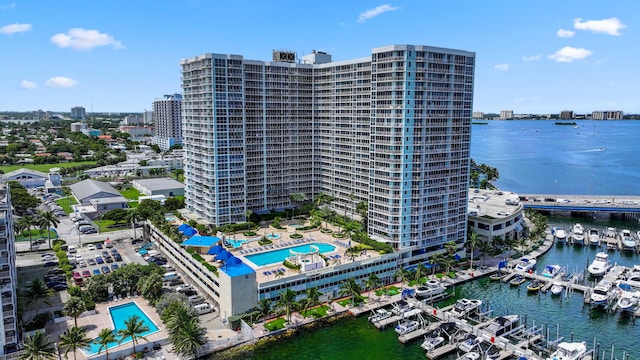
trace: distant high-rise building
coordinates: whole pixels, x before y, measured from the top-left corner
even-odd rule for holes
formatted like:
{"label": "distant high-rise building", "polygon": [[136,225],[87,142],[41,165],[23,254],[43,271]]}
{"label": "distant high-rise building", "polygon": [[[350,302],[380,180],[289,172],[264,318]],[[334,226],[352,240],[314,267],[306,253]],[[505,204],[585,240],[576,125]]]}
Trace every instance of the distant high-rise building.
{"label": "distant high-rise building", "polygon": [[138,126],[142,124],[142,120],[140,116],[138,115],[127,115],[123,120],[122,125],[129,126]]}
{"label": "distant high-rise building", "polygon": [[514,118],[514,114],[513,110],[502,110],[500,113],[500,119],[503,120],[512,119]]}
{"label": "distant high-rise building", "polygon": [[12,215],[12,209],[9,189],[9,185],[0,183],[0,301],[2,306],[3,316],[3,322],[0,323],[0,356],[17,350],[18,340],[17,297],[16,287],[17,283],[16,256],[15,242]]}
{"label": "distant high-rise building", "polygon": [[82,120],[86,118],[86,112],[84,107],[73,107],[71,110],[71,118],[75,120]]}
{"label": "distant high-rise building", "polygon": [[370,237],[401,249],[416,248],[408,257],[414,260],[424,259],[450,241],[462,244],[466,239],[471,116],[473,97],[475,53],[465,51],[425,46],[395,45],[373,49],[371,55],[358,59],[333,62],[328,54],[314,54],[301,63],[295,63],[287,53],[274,54],[279,63],[245,59],[240,55],[206,54],[182,60],[184,158],[186,204],[189,209],[215,225],[244,221],[248,210],[261,213],[296,206],[291,196],[301,194],[310,200],[320,193],[333,196],[331,206],[352,216],[361,212],[360,204],[368,204],[368,231]]}
{"label": "distant high-rise building", "polygon": [[472,115],[473,118],[476,119],[483,119],[484,117],[484,113],[482,112],[473,112]]}
{"label": "distant high-rise building", "polygon": [[153,111],[149,111],[145,109],[143,113],[143,123],[146,125],[152,125],[153,123]]}
{"label": "distant high-rise building", "polygon": [[74,122],[76,123],[71,123],[70,127],[70,131],[73,132],[81,132],[86,129],[88,128],[87,124],[80,122]]}
{"label": "distant high-rise building", "polygon": [[151,143],[157,144],[162,150],[166,151],[174,145],[182,145],[182,121],[181,117],[182,105],[182,94],[174,94],[172,95],[165,95],[163,99],[156,99],[153,104],[154,136]]}
{"label": "distant high-rise building", "polygon": [[564,110],[563,112],[562,110],[559,116],[559,119],[574,119],[575,116],[574,111],[568,110]]}
{"label": "distant high-rise building", "polygon": [[619,120],[623,119],[623,112],[621,111],[595,111],[593,112],[592,113],[592,120]]}

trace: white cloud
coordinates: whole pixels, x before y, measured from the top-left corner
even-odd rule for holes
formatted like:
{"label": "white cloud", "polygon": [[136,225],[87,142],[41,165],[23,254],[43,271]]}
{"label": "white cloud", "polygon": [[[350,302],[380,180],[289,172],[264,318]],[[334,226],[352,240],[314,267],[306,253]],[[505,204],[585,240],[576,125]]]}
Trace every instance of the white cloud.
{"label": "white cloud", "polygon": [[509,69],[510,65],[508,64],[498,64],[494,66],[494,70],[495,69],[499,71],[507,71]]}
{"label": "white cloud", "polygon": [[8,3],[10,4],[0,6],[0,10],[7,10],[14,9],[16,7],[16,3],[14,2]]}
{"label": "white cloud", "polygon": [[536,54],[538,55],[528,56],[522,57],[522,60],[528,62],[533,61],[537,61],[541,59],[541,55],[540,54]]}
{"label": "white cloud", "polygon": [[111,35],[94,30],[90,30],[79,28],[74,28],[69,30],[66,34],[60,33],[53,36],[50,40],[56,45],[63,48],[72,48],[78,50],[90,50],[96,47],[103,46],[113,46],[113,48],[118,49],[123,48],[121,42],[114,39]]}
{"label": "white cloud", "polygon": [[37,86],[34,82],[26,80],[22,80],[20,84],[20,87],[26,89],[36,89],[37,87]]}
{"label": "white cloud", "polygon": [[368,10],[360,14],[358,18],[357,22],[362,23],[385,12],[398,10],[400,8],[392,6],[388,4],[384,4],[384,5],[377,6],[376,8]]}
{"label": "white cloud", "polygon": [[60,87],[67,88],[75,86],[78,82],[75,80],[66,77],[60,76],[55,76],[57,77],[53,77],[46,81],[46,85],[52,87]]}
{"label": "white cloud", "polygon": [[575,60],[580,60],[586,58],[593,53],[589,50],[582,48],[565,47],[558,50],[555,53],[548,56],[549,59],[554,60],[558,62],[568,62],[566,63],[572,62]]}
{"label": "white cloud", "polygon": [[9,35],[20,32],[25,32],[31,30],[32,26],[31,24],[19,24],[15,23],[17,24],[6,25],[0,28],[0,33]]}
{"label": "white cloud", "polygon": [[575,31],[562,29],[559,29],[557,32],[557,36],[559,37],[566,38],[570,38],[574,36],[575,35]]}
{"label": "white cloud", "polygon": [[598,33],[602,33],[615,36],[619,36],[622,34],[618,31],[626,27],[626,25],[622,24],[618,18],[614,17],[613,18],[598,20],[589,20],[583,22],[581,18],[574,19],[574,28],[580,30],[584,30],[593,32]]}

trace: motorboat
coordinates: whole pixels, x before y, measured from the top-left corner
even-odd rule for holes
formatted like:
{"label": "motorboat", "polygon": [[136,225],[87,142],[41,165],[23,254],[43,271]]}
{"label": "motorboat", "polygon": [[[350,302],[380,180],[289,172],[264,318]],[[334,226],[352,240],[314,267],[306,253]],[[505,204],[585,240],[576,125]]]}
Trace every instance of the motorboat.
{"label": "motorboat", "polygon": [[415,331],[420,327],[420,323],[418,321],[414,320],[405,319],[401,321],[400,321],[396,327],[395,328],[396,333],[400,335],[408,334],[409,333]]}
{"label": "motorboat", "polygon": [[439,281],[435,280],[428,280],[427,283],[417,288],[415,294],[426,298],[438,296],[446,291],[446,287],[442,285]]}
{"label": "motorboat", "polygon": [[521,258],[515,268],[516,271],[528,272],[535,269],[536,261],[535,259],[523,258]]}
{"label": "motorboat", "polygon": [[617,302],[617,306],[621,311],[626,312],[633,312],[637,306],[640,299],[640,292],[632,291],[622,291],[622,295],[620,297]]}
{"label": "motorboat", "polygon": [[482,340],[482,339],[474,335],[469,334],[466,339],[461,342],[458,347],[461,351],[468,352],[470,352],[475,349]]}
{"label": "motorboat", "polygon": [[499,270],[499,271],[490,275],[489,278],[492,281],[497,281],[502,279],[510,273],[506,272]]}
{"label": "motorboat", "polygon": [[481,359],[481,355],[477,352],[468,352],[457,358],[456,360],[477,360]]}
{"label": "motorboat", "polygon": [[560,342],[558,346],[557,350],[550,355],[546,360],[578,360],[583,359],[587,352],[586,343],[584,342],[571,342],[573,343],[565,342]]}
{"label": "motorboat", "polygon": [[457,318],[463,317],[479,309],[482,303],[482,300],[472,299],[468,299],[464,298],[458,300],[455,304],[453,308],[449,311],[450,315]]}
{"label": "motorboat", "polygon": [[607,227],[606,232],[605,230],[604,236],[605,240],[613,240],[617,241],[618,237],[616,229],[613,227]]}
{"label": "motorboat", "polygon": [[434,336],[425,337],[424,341],[422,342],[421,347],[428,352],[438,347],[442,344],[443,344],[445,340],[444,337],[438,335],[434,335]]}
{"label": "motorboat", "polygon": [[385,309],[377,309],[374,314],[368,317],[368,320],[373,323],[389,318],[393,315],[392,314],[391,312]]}
{"label": "motorboat", "polygon": [[622,229],[620,233],[620,236],[623,250],[630,250],[635,251],[636,249],[636,241],[632,234],[630,230],[626,229]]}
{"label": "motorboat", "polygon": [[584,227],[579,223],[577,223],[573,226],[571,234],[572,240],[571,240],[573,244],[584,245],[585,236],[584,235]]}
{"label": "motorboat", "polygon": [[591,228],[588,233],[588,240],[590,245],[594,246],[598,246],[600,243],[600,235],[599,230],[595,228]]}
{"label": "motorboat", "polygon": [[562,272],[562,268],[561,266],[556,264],[557,265],[547,265],[542,272],[542,276],[550,278],[554,278],[555,277]]}
{"label": "motorboat", "polygon": [[566,241],[566,233],[564,229],[556,229],[555,234],[556,235],[554,235],[557,240],[557,241],[562,242]]}
{"label": "motorboat", "polygon": [[552,295],[559,295],[563,292],[564,288],[563,284],[560,282],[554,282],[551,288],[550,289]]}
{"label": "motorboat", "polygon": [[593,262],[589,265],[587,269],[589,273],[593,276],[597,277],[602,276],[608,271],[611,265],[608,259],[608,254],[603,252],[598,252]]}
{"label": "motorboat", "polygon": [[590,296],[591,304],[597,306],[601,305],[602,306],[606,306],[611,298],[614,296],[613,285],[610,280],[601,280],[594,288]]}
{"label": "motorboat", "polygon": [[402,315],[407,312],[413,309],[414,305],[404,300],[401,300],[396,303],[393,306],[392,310],[391,310],[393,314],[398,315]]}
{"label": "motorboat", "polygon": [[527,290],[531,292],[537,292],[544,286],[544,282],[536,279],[527,285]]}
{"label": "motorboat", "polygon": [[511,279],[509,283],[510,283],[511,286],[518,286],[525,282],[526,282],[526,278],[523,276],[519,274],[516,274],[513,279]]}
{"label": "motorboat", "polygon": [[518,325],[519,319],[519,315],[507,315],[501,316],[496,318],[492,321],[486,326],[485,330],[495,336],[500,336],[509,331],[513,329]]}

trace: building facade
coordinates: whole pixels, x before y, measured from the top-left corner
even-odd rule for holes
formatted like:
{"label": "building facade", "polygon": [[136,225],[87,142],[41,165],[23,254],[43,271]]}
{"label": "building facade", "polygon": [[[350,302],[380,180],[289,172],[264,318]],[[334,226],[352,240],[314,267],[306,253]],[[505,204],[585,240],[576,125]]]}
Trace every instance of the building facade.
{"label": "building facade", "polygon": [[575,117],[574,111],[569,110],[565,110],[560,112],[559,119],[574,119]]}
{"label": "building facade", "polygon": [[75,120],[81,120],[86,118],[86,111],[84,107],[73,107],[71,110],[71,118]]}
{"label": "building facade", "polygon": [[513,119],[514,117],[514,115],[513,110],[501,110],[500,115],[500,120],[504,120]]}
{"label": "building facade", "polygon": [[172,95],[166,95],[161,99],[154,100],[153,106],[153,110],[154,136],[151,143],[157,144],[164,152],[174,145],[182,145],[182,129],[181,112],[182,94],[174,94]]}
{"label": "building facade", "polygon": [[17,284],[16,255],[14,234],[12,218],[12,210],[9,189],[9,185],[0,183],[0,300],[2,304],[3,322],[0,322],[0,356],[17,350],[18,340],[17,301]]}
{"label": "building facade", "polygon": [[592,120],[619,120],[623,119],[623,112],[621,111],[595,111],[593,112],[592,113]]}
{"label": "building facade", "polygon": [[406,253],[408,258],[421,259],[450,240],[461,244],[466,237],[466,215],[470,153],[470,134],[475,62],[475,54],[471,52],[425,46],[395,45],[375,49],[365,58],[335,62],[325,53],[307,55],[302,63],[288,60],[291,56],[277,57],[288,62],[271,62],[248,60],[239,55],[205,54],[182,61],[185,192],[187,207],[215,225],[244,221],[246,211],[264,212],[292,207],[291,194],[302,194],[310,200],[321,192],[335,197],[331,207],[353,216],[359,203],[368,203],[368,236],[399,249],[416,249]]}

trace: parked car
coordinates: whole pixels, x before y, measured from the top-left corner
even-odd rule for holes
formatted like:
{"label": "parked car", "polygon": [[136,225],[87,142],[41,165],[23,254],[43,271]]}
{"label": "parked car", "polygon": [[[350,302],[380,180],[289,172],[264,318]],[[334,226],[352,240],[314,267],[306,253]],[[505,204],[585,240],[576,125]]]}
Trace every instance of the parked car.
{"label": "parked car", "polygon": [[101,269],[103,274],[109,274],[111,272],[108,266],[105,265],[104,267],[103,265]]}
{"label": "parked car", "polygon": [[103,264],[104,262],[102,258],[102,257],[99,256],[95,258],[96,263],[99,264]]}
{"label": "parked car", "polygon": [[96,243],[95,245],[97,250],[103,249],[103,247],[102,243]]}
{"label": "parked car", "polygon": [[63,275],[65,272],[63,270],[59,269],[52,269],[48,270],[47,274],[52,275]]}
{"label": "parked car", "polygon": [[87,245],[87,250],[90,251],[94,251],[96,250],[96,246],[94,244],[91,244]]}
{"label": "parked car", "polygon": [[122,258],[120,254],[114,254],[114,260],[119,262],[122,261]]}
{"label": "parked car", "polygon": [[67,290],[68,289],[68,285],[66,284],[58,284],[54,286],[53,289],[57,291]]}
{"label": "parked car", "polygon": [[93,234],[97,233],[97,230],[94,228],[92,227],[87,229],[81,232],[84,234]]}
{"label": "parked car", "polygon": [[101,273],[100,269],[96,268],[93,270],[93,274],[94,276],[98,275],[101,275]]}
{"label": "parked car", "polygon": [[111,270],[114,271],[118,270],[119,268],[119,266],[118,265],[114,263],[114,264],[111,265]]}
{"label": "parked car", "polygon": [[54,261],[48,261],[43,264],[44,267],[51,267],[58,266],[58,262]]}
{"label": "parked car", "polygon": [[82,277],[88,278],[86,277],[91,277],[91,272],[88,270],[84,270],[82,274],[84,276]]}
{"label": "parked car", "polygon": [[56,260],[56,257],[53,255],[49,254],[45,254],[41,257],[41,261],[43,261],[47,262]]}

